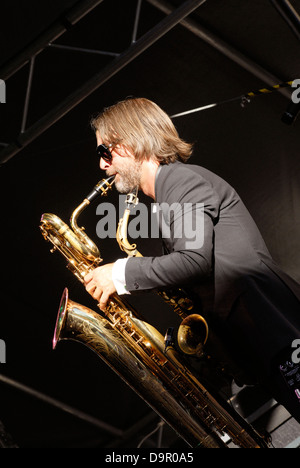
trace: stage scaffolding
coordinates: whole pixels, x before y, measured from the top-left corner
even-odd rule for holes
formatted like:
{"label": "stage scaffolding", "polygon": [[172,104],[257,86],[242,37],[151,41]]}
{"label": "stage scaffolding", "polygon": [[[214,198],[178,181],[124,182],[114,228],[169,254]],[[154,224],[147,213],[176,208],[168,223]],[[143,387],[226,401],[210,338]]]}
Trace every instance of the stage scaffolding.
{"label": "stage scaffolding", "polygon": [[[166,17],[149,31],[141,37],[137,38],[138,29],[141,12],[142,0],[137,0],[131,44],[126,50],[119,54],[110,51],[94,50],[87,49],[83,47],[77,48],[60,45],[56,42],[62,35],[88,14],[99,7],[105,0],[80,0],[19,54],[0,69],[0,76],[2,80],[7,80],[27,64],[29,64],[29,70],[25,100],[22,117],[21,130],[16,129],[17,136],[13,142],[1,142],[2,149],[0,153],[0,165],[4,164],[26,147],[39,136],[73,109],[92,93],[98,89],[177,25],[180,24],[198,37],[269,86],[273,86],[284,81],[262,67],[217,36],[187,17],[208,0],[187,0],[177,8],[162,0],[145,0],[154,7],[165,13]],[[35,65],[35,57],[49,47],[76,51],[91,54],[100,54],[112,57],[112,61],[84,84],[41,118],[29,127],[27,127],[27,119],[30,108],[30,98]],[[289,90],[283,89],[281,93],[290,99],[291,94]]]}

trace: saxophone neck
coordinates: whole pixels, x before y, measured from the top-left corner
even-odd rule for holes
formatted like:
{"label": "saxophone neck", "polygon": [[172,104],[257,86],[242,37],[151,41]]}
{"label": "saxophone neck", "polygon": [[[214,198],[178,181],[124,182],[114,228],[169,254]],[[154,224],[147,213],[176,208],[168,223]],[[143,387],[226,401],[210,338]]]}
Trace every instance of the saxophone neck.
{"label": "saxophone neck", "polygon": [[86,207],[90,205],[93,200],[100,196],[107,195],[107,192],[111,189],[115,179],[115,176],[113,176],[102,180],[94,187],[92,191],[83,201],[73,212],[70,219],[70,225],[73,231],[76,235],[81,241],[89,250],[91,255],[97,259],[101,256],[98,248],[94,242],[85,234],[83,226],[81,229],[78,225],[77,221],[80,215],[85,209]]}
{"label": "saxophone neck", "polygon": [[139,200],[137,196],[138,192],[138,187],[135,192],[128,194],[126,198],[126,208],[123,215],[122,219],[120,219],[116,235],[116,239],[119,245],[120,249],[126,253],[130,257],[142,257],[142,255],[137,249],[135,244],[130,244],[127,236],[129,219],[131,214],[131,209],[139,203]]}
{"label": "saxophone neck", "polygon": [[84,233],[84,228],[79,228],[77,222],[78,219],[80,215],[84,210],[90,203],[90,201],[86,198],[73,212],[70,218],[70,225],[72,229],[80,238],[84,235],[84,237],[88,237]]}
{"label": "saxophone neck", "polygon": [[94,200],[99,196],[106,196],[108,191],[111,189],[114,182],[115,176],[114,176],[104,179],[97,183],[92,191],[84,200],[73,212],[70,219],[70,226],[74,232],[78,237],[89,249],[91,254],[96,258],[100,257],[100,253],[97,246],[92,241],[85,233],[83,228],[79,228],[77,221],[80,215],[90,203]]}

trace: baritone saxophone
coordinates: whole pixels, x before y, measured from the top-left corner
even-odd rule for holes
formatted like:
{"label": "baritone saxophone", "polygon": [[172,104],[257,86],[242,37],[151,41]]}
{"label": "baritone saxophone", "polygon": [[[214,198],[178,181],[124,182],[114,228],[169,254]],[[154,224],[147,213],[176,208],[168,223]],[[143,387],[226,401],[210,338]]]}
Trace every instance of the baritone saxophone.
{"label": "baritone saxophone", "polygon": [[[116,294],[111,297],[106,310],[96,312],[70,299],[66,287],[61,299],[53,340],[53,349],[60,340],[75,340],[90,348],[115,372],[191,447],[212,448],[229,448],[223,439],[226,433],[236,445],[242,448],[268,448],[266,441],[262,438],[236,414],[232,414],[230,407],[226,408],[216,400],[196,378],[186,365],[170,343],[165,341],[162,335],[152,326],[143,320],[142,316],[129,304]],[[71,217],[71,229],[55,215],[47,213],[42,215],[40,227],[44,238],[53,244],[53,250],[59,251],[67,260],[67,266],[82,283],[86,274],[99,266],[102,260],[96,246],[77,224],[78,215],[99,195],[105,195],[113,184],[113,178],[100,181],[93,191],[73,213]]]}
{"label": "baritone saxophone", "polygon": [[[192,298],[181,288],[173,288],[169,290],[158,289],[156,292],[173,310],[182,320],[177,333],[177,339],[178,345],[183,353],[191,356],[200,357],[203,355],[203,350],[208,338],[209,332],[208,324],[204,317],[198,313],[197,308]],[[119,222],[116,237],[118,243],[121,250],[125,252],[130,257],[144,257],[137,249],[137,245],[130,243],[127,236],[128,226],[130,215],[133,208],[138,205],[139,201],[138,196],[138,188],[135,191],[127,195],[125,203],[126,207],[123,216]]]}

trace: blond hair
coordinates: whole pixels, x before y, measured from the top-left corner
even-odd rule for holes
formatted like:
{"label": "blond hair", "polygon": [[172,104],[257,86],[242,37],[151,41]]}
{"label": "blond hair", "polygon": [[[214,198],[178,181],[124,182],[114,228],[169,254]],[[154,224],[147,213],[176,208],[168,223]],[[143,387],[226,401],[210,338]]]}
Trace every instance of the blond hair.
{"label": "blond hair", "polygon": [[134,155],[136,159],[141,161],[153,157],[161,164],[170,164],[176,161],[187,162],[192,153],[192,145],[187,143],[180,138],[176,129],[169,116],[155,103],[145,98],[131,98],[120,102],[108,108],[91,120],[91,125],[94,130],[99,132],[105,144],[111,144],[113,145],[122,144],[130,150]]}

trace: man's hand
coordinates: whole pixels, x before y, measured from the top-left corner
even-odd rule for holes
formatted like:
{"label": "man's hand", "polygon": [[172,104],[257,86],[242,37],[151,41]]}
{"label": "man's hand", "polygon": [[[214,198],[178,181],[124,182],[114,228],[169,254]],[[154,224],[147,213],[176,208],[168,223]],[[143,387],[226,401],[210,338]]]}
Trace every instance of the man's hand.
{"label": "man's hand", "polygon": [[106,307],[110,296],[116,292],[116,289],[112,280],[112,271],[114,264],[109,264],[96,268],[94,271],[86,275],[84,279],[87,292],[96,300],[98,301],[101,310],[105,312]]}

